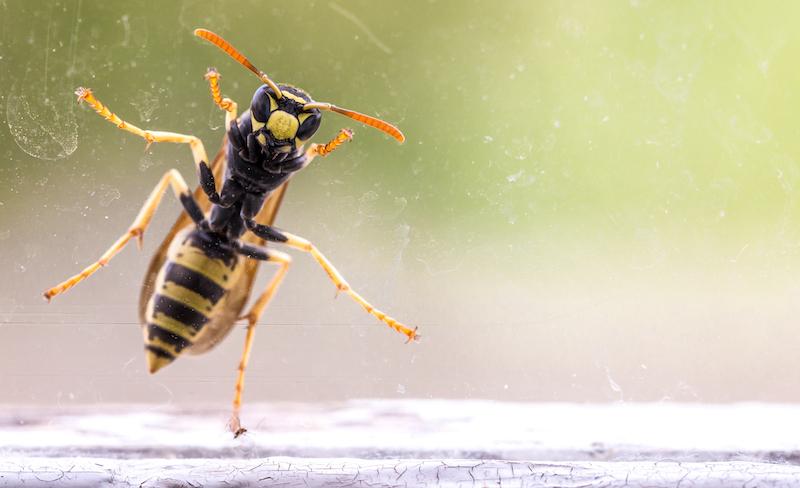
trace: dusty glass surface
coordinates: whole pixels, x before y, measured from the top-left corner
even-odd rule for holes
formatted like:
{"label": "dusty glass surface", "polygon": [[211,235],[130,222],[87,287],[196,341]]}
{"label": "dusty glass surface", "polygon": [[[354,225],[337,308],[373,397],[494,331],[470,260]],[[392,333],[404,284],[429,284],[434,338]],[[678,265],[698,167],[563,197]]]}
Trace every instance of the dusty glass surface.
{"label": "dusty glass surface", "polygon": [[73,89],[85,85],[122,117],[143,127],[197,134],[214,154],[223,134],[223,115],[212,103],[202,76],[209,65],[221,70],[223,92],[246,106],[259,81],[220,52],[190,35],[196,26],[223,34],[277,81],[300,85],[316,98],[380,116],[401,126],[409,140],[403,145],[340,117],[326,115],[317,139],[324,140],[346,125],[356,129],[356,140],[326,160],[318,159],[293,180],[277,225],[316,242],[358,291],[396,317],[419,328],[424,341],[411,346],[335,292],[325,275],[310,259],[295,252],[295,265],[258,330],[245,393],[248,401],[341,399],[361,397],[431,397],[542,401],[799,401],[797,328],[800,213],[798,198],[800,35],[795,20],[800,4],[780,2],[530,2],[526,1],[294,2],[290,9],[264,2],[20,1],[0,1],[0,256],[0,402],[46,404],[133,402],[228,405],[244,334],[242,326],[207,356],[180,359],[153,378],[146,374],[136,310],[140,282],[151,253],[180,209],[169,195],[146,234],[144,252],[126,249],[110,266],[48,305],[40,293],[95,259],[128,227],[149,192],[167,168],[178,168],[193,185],[196,179],[187,147],[152,145],[118,130],[75,101]]}

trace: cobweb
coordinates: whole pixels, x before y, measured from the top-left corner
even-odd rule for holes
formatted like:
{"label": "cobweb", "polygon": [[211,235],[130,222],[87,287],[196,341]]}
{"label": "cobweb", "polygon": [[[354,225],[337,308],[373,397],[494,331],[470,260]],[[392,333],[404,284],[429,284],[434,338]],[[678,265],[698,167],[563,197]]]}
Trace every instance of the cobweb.
{"label": "cobweb", "polygon": [[9,94],[6,107],[6,121],[15,142],[26,153],[39,159],[48,160],[55,160],[67,157],[77,149],[77,125],[72,107],[73,101],[70,97],[60,96],[56,99],[48,97],[40,98],[24,94],[14,86]]}
{"label": "cobweb", "polygon": [[6,123],[15,142],[25,153],[38,159],[51,160],[66,158],[77,150],[77,124],[75,115],[74,84],[73,77],[81,70],[77,70],[81,0],[65,5],[55,1],[50,9],[42,10],[32,5],[18,6],[10,13],[6,4],[2,5],[5,18],[31,18],[30,29],[21,29],[14,38],[15,53],[20,57],[12,61],[16,68],[9,73],[17,78],[8,91],[6,101]]}

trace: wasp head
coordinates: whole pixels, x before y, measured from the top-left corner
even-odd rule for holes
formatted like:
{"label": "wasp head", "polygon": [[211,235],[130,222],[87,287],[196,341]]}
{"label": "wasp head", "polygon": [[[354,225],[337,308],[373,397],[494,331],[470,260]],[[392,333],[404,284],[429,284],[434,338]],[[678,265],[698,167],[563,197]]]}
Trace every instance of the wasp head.
{"label": "wasp head", "polygon": [[272,81],[268,75],[254,66],[250,61],[229,43],[216,34],[206,29],[195,29],[195,35],[215,45],[258,77],[264,84],[256,90],[251,106],[252,133],[247,135],[249,157],[257,156],[258,148],[251,138],[257,140],[267,161],[281,161],[315,134],[321,121],[320,111],[332,111],[384,132],[402,143],[406,138],[398,128],[380,119],[325,102],[315,102],[301,89],[288,85],[279,85]]}
{"label": "wasp head", "polygon": [[278,85],[282,94],[279,98],[270,86],[264,84],[256,90],[251,105],[252,130],[261,146],[264,153],[271,159],[285,157],[312,137],[319,128],[321,120],[320,110],[314,109],[304,110],[304,105],[312,101],[309,95],[301,89],[288,85]]}

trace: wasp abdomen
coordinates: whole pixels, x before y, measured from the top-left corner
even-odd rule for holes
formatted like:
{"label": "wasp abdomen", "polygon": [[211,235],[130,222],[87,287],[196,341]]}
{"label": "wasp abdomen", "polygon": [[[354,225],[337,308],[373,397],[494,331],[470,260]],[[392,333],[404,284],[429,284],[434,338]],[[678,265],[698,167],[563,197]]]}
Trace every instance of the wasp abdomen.
{"label": "wasp abdomen", "polygon": [[206,231],[192,229],[176,236],[167,253],[167,258],[156,279],[154,292],[148,304],[143,331],[149,371],[153,373],[173,361],[202,336],[205,326],[224,301],[227,293],[236,280],[236,275],[239,270],[239,258],[228,241],[223,237]]}

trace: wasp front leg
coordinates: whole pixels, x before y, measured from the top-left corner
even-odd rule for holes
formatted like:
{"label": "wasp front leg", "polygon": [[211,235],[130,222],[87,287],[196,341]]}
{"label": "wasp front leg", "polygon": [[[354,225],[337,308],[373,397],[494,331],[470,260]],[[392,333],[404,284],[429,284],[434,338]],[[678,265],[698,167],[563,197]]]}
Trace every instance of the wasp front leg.
{"label": "wasp front leg", "polygon": [[254,338],[255,327],[261,315],[274,295],[287,273],[291,262],[291,257],[282,252],[245,244],[242,244],[236,251],[250,258],[278,264],[280,267],[263,292],[253,305],[248,313],[241,317],[248,320],[244,349],[240,360],[233,404],[233,411],[229,423],[229,427],[235,438],[247,431],[241,424],[239,415],[241,410],[245,371],[247,366]]}
{"label": "wasp front leg", "polygon": [[345,128],[340,130],[335,137],[325,144],[312,144],[305,154],[307,161],[306,165],[311,162],[316,156],[326,156],[335,150],[343,144],[353,139],[353,131],[349,129]]}
{"label": "wasp front leg", "polygon": [[180,200],[190,217],[197,223],[201,222],[204,218],[204,214],[191,194],[185,181],[177,170],[173,169],[165,173],[146,201],[133,223],[125,233],[96,261],[77,274],[44,292],[44,296],[48,301],[55,296],[64,292],[93,274],[99,269],[107,264],[117,253],[121,251],[132,238],[136,237],[140,248],[142,244],[143,235],[153,216],[162,198],[167,186],[171,187],[176,197]]}
{"label": "wasp front leg", "polygon": [[[215,68],[209,68],[204,76],[209,83],[212,98],[214,102],[218,107],[226,112],[225,123],[225,127],[229,137],[229,142],[236,147],[241,147],[244,143],[236,125],[236,121],[238,112],[238,105],[231,99],[226,97],[222,97],[219,82],[221,75],[217,72]],[[206,163],[200,163],[198,166],[201,186],[211,202],[218,205],[223,203],[220,198],[220,194],[217,192],[215,179],[212,172]],[[236,131],[231,131],[232,125]]]}
{"label": "wasp front leg", "polygon": [[216,70],[215,68],[209,68],[204,76],[206,80],[208,80],[213,101],[218,107],[226,112],[226,116],[225,123],[226,131],[230,130],[231,124],[237,117],[238,106],[234,101],[226,97],[222,97],[220,89],[219,80],[222,76]]}

